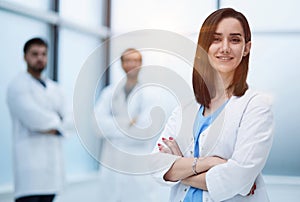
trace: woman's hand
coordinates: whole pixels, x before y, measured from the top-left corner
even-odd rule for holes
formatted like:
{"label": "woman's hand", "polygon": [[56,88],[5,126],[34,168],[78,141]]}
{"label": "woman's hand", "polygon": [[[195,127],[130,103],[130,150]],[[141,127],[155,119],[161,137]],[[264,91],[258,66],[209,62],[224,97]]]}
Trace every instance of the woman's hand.
{"label": "woman's hand", "polygon": [[162,140],[165,145],[160,144],[160,143],[158,144],[159,150],[160,152],[165,153],[171,154],[179,156],[183,156],[183,155],[176,141],[173,137],[169,137],[169,139],[167,139],[163,137]]}
{"label": "woman's hand", "polygon": [[255,190],[256,190],[256,183],[254,183],[250,191],[247,196],[252,195],[253,195]]}

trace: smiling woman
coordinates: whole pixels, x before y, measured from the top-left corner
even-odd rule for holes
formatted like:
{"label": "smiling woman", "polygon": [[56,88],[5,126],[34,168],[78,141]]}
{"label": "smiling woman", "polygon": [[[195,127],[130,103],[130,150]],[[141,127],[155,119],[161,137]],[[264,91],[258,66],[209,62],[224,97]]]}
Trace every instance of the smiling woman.
{"label": "smiling woman", "polygon": [[[177,138],[180,114],[175,112],[166,126],[158,145],[158,150],[163,153],[171,154],[179,157],[165,170],[157,174],[158,179],[172,185],[170,201],[187,201],[191,202],[210,201],[256,201],[265,202],[269,201],[261,172],[264,166],[271,148],[273,136],[273,117],[269,100],[267,96],[249,89],[246,81],[247,77],[251,44],[251,33],[247,20],[243,14],[230,8],[224,8],[213,12],[204,22],[200,31],[194,64],[193,75],[193,85],[195,97],[200,106],[194,122],[193,135],[193,140],[189,149],[180,148],[182,139]],[[186,134],[186,142],[191,138]]]}

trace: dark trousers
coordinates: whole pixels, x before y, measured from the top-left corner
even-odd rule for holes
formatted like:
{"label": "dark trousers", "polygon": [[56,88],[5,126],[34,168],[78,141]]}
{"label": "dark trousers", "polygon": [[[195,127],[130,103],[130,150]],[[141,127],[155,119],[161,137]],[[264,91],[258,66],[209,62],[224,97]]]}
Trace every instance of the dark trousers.
{"label": "dark trousers", "polygon": [[15,200],[15,202],[52,202],[55,196],[56,195],[52,194],[50,195],[37,195],[29,196],[21,197]]}

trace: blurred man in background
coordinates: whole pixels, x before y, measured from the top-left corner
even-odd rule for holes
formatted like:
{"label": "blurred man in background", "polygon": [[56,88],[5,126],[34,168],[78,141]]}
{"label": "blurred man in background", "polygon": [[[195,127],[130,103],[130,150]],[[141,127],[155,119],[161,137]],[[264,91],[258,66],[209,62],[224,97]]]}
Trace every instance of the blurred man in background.
{"label": "blurred man in background", "polygon": [[42,73],[46,68],[48,47],[46,41],[40,38],[32,38],[25,43],[24,48],[24,58],[27,65],[27,70],[18,74],[11,82],[8,87],[7,94],[7,102],[11,115],[13,126],[13,145],[14,169],[15,191],[15,202],[52,202],[56,194],[62,187],[64,177],[63,166],[62,141],[64,133],[62,129],[65,111],[63,96],[59,87],[55,82],[43,76]]}

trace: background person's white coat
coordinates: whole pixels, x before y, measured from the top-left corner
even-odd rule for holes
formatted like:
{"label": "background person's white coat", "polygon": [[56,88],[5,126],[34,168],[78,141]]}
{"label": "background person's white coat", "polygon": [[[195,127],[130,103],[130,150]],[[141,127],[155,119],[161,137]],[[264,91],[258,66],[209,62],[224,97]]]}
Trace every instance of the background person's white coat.
{"label": "background person's white coat", "polygon": [[[105,88],[102,92],[95,107],[95,113],[98,124],[103,134],[104,138],[108,139],[116,148],[129,153],[138,155],[145,154],[150,154],[157,139],[157,135],[150,139],[145,139],[145,134],[136,134],[137,132],[136,127],[144,128],[151,126],[150,112],[152,107],[159,105],[158,103],[160,91],[157,91],[155,95],[147,89],[141,88],[142,84],[137,84],[128,95],[128,99],[127,100],[124,89],[125,85],[121,83],[119,86],[113,84]],[[108,194],[102,197],[110,201],[121,201],[125,202],[140,201],[147,202],[160,201],[161,197],[156,194],[165,189],[168,194],[168,188],[163,188],[149,175],[136,175],[119,173],[119,170],[113,170],[103,167],[101,170],[102,179],[110,183],[105,192],[103,193]],[[105,143],[104,143],[100,149],[100,158],[107,158],[123,166],[125,166],[129,163],[124,159],[110,151]],[[130,126],[130,122],[132,118],[136,119],[135,125]],[[122,127],[126,127],[128,134],[124,134],[122,131]],[[126,135],[136,136],[134,137],[138,138],[141,135],[139,139],[135,139]],[[176,103],[170,101],[169,105],[174,104]],[[169,114],[166,111],[166,116]]]}
{"label": "background person's white coat", "polygon": [[[10,84],[7,91],[7,103],[9,107],[13,125],[13,149],[14,165],[15,197],[17,198],[22,196],[44,194],[53,194],[59,191],[62,187],[64,178],[63,165],[62,141],[63,129],[63,123],[61,118],[64,117],[65,112],[63,96],[57,84],[48,79],[44,79],[47,87],[45,88],[34,78],[27,72],[21,72]],[[55,129],[59,131],[62,135],[44,134],[37,131],[45,131]]]}

